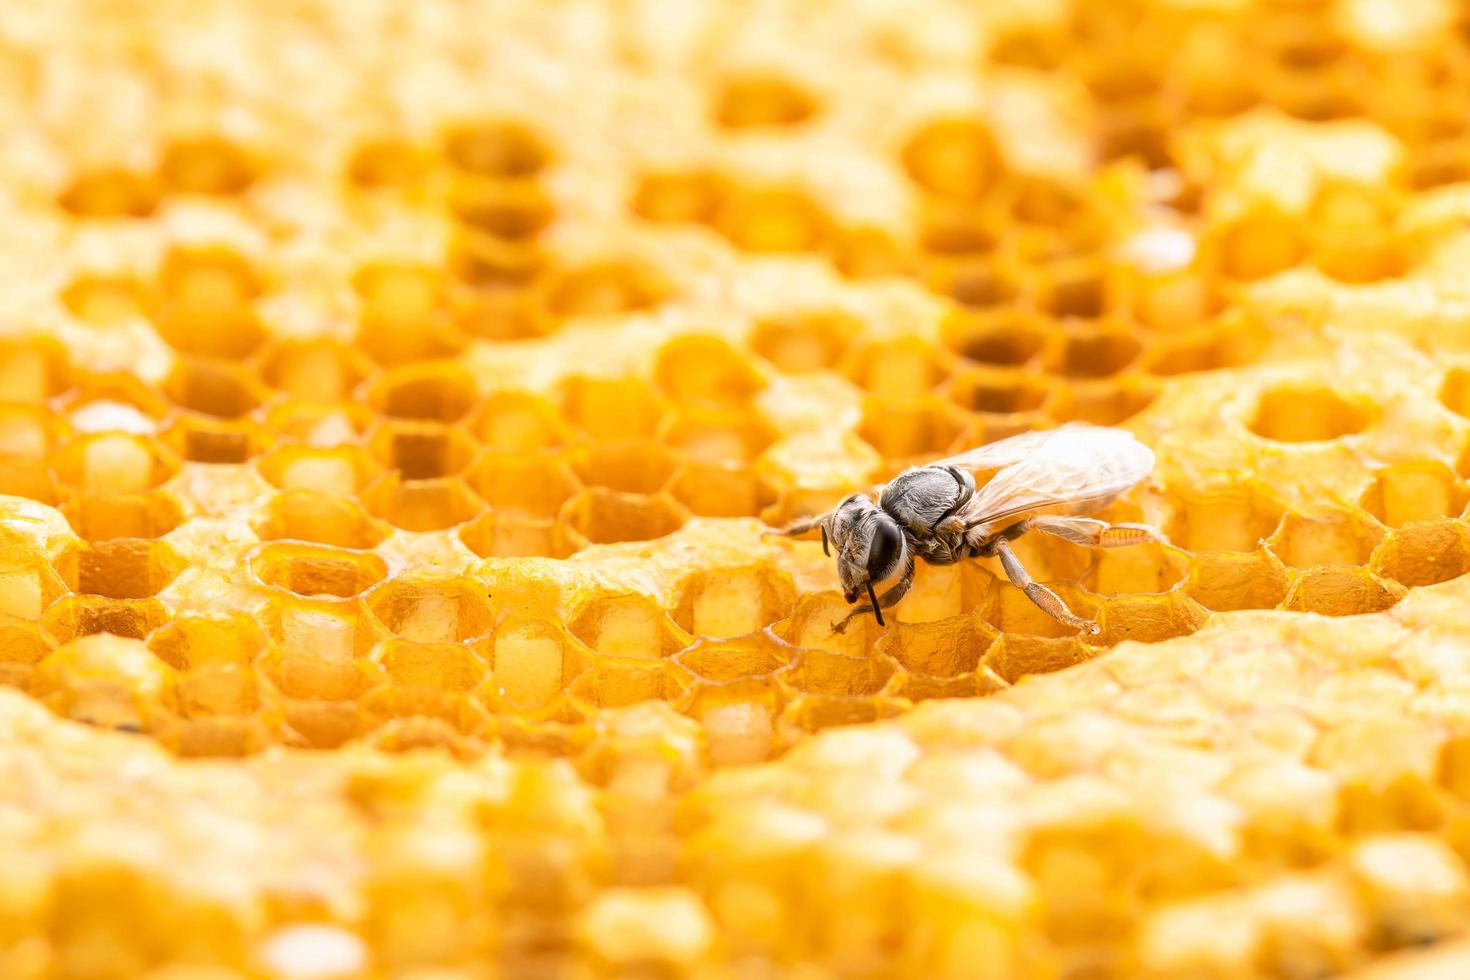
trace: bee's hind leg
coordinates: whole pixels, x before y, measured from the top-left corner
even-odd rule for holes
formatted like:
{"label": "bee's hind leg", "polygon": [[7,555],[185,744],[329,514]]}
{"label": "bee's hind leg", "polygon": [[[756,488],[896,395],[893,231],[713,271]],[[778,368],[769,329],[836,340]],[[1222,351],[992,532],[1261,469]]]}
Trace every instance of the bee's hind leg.
{"label": "bee's hind leg", "polygon": [[1091,634],[1100,633],[1101,627],[1095,622],[1076,616],[1056,593],[1040,583],[1034,582],[1010,546],[1009,541],[1002,537],[994,540],[990,547],[983,554],[994,554],[998,556],[1007,575],[1012,584],[1023,591],[1036,606],[1049,615],[1063,623]]}
{"label": "bee's hind leg", "polygon": [[1155,541],[1167,543],[1167,538],[1157,529],[1149,525],[1137,523],[1122,523],[1112,524],[1095,518],[1045,515],[1031,518],[1024,522],[1029,529],[1048,534],[1086,547],[1097,548],[1108,548],[1130,546]]}

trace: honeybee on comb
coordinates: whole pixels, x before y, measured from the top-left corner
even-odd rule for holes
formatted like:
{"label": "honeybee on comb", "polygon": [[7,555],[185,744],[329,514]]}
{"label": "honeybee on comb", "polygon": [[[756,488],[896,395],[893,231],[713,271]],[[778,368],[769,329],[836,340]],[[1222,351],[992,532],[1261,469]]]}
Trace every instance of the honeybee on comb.
{"label": "honeybee on comb", "polygon": [[[869,599],[833,627],[841,633],[852,619],[870,612],[884,626],[882,611],[898,603],[911,587],[917,559],[943,566],[976,557],[999,557],[1009,580],[1043,611],[1067,625],[1096,634],[1101,626],[1074,614],[1054,591],[1032,580],[1009,543],[1033,529],[1088,547],[1108,548],[1165,540],[1160,531],[1146,524],[1106,522],[1089,516],[1149,476],[1154,466],[1153,451],[1125,430],[1073,422],[1054,429],[1025,433],[905,471],[869,493],[855,493],[843,499],[831,513],[792,522],[777,533],[795,536],[817,528],[827,555],[835,546],[839,579],[847,602],[855,604],[865,590]],[[974,473],[998,470],[991,480],[977,488]],[[880,595],[875,587],[896,577],[896,581]]]}

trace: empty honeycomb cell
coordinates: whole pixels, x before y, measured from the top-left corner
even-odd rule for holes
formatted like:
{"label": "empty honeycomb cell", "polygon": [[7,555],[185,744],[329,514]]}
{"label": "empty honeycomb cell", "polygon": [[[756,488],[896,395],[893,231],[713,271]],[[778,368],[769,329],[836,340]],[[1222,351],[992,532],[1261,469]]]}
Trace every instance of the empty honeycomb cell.
{"label": "empty honeycomb cell", "polygon": [[392,135],[383,135],[364,139],[353,147],[344,165],[345,174],[354,183],[366,188],[395,188],[412,182],[423,176],[432,164],[432,157],[424,148]]}
{"label": "empty honeycomb cell", "polygon": [[163,434],[163,441],[185,461],[210,464],[238,464],[243,463],[265,452],[271,444],[273,438],[267,429],[252,420],[221,420],[205,418],[181,418],[173,423]]}
{"label": "empty honeycomb cell", "polygon": [[988,414],[1004,414],[1034,412],[1043,409],[1054,395],[1055,387],[1047,378],[1035,372],[1016,368],[983,368],[978,366],[959,370],[950,383],[950,397],[963,409]]}
{"label": "empty honeycomb cell", "polygon": [[791,80],[770,72],[751,72],[726,79],[715,96],[712,111],[715,122],[720,126],[729,129],[796,126],[811,119],[819,110],[819,104],[815,96]]}
{"label": "empty honeycomb cell", "polygon": [[320,402],[286,401],[277,403],[265,412],[266,424],[272,432],[294,443],[316,448],[339,448],[353,442],[369,427],[375,416],[367,409],[357,402]]}
{"label": "empty honeycomb cell", "polygon": [[909,248],[883,228],[860,226],[831,229],[828,238],[828,256],[839,274],[848,279],[859,280],[893,277],[907,273],[912,269],[913,263]]}
{"label": "empty honeycomb cell", "polygon": [[745,187],[734,190],[720,205],[714,219],[714,227],[739,249],[757,253],[798,253],[819,251],[831,231],[831,219],[822,207],[805,191],[788,187]]}
{"label": "empty honeycomb cell", "polygon": [[1319,565],[1359,565],[1367,563],[1372,552],[1382,538],[1385,531],[1381,525],[1357,509],[1319,507],[1310,511],[1289,510],[1268,542],[1268,547],[1288,565],[1298,568],[1307,568]]}
{"label": "empty honeycomb cell", "polygon": [[693,335],[679,338],[664,345],[658,353],[655,371],[656,382],[674,401],[681,404],[738,405],[745,403],[765,386],[765,380],[744,355],[719,338]]}
{"label": "empty honeycomb cell", "polygon": [[16,336],[0,340],[0,401],[29,404],[39,404],[67,389],[72,380],[66,351],[56,341],[40,336]]}
{"label": "empty honeycomb cell", "polygon": [[901,715],[908,709],[910,700],[906,694],[902,699],[882,696],[866,697],[848,697],[798,694],[784,707],[777,721],[778,740],[785,745],[793,745],[803,741],[805,736],[837,727],[870,724]]}
{"label": "empty honeycomb cell", "polygon": [[[648,382],[636,377],[612,378],[575,376],[564,381],[562,392],[562,411],[569,422],[594,440],[617,441],[655,435],[665,414],[665,404],[655,389]],[[486,438],[486,445],[495,445]]]}
{"label": "empty honeycomb cell", "polygon": [[833,368],[851,343],[864,331],[860,320],[836,310],[804,312],[761,320],[754,325],[749,337],[750,349],[782,373],[801,374]]}
{"label": "empty honeycomb cell", "polygon": [[1243,214],[1222,229],[1215,244],[1218,249],[1220,269],[1228,276],[1235,279],[1252,281],[1280,272],[1301,262],[1307,256],[1309,245],[1297,220],[1268,205],[1260,205]]}
{"label": "empty honeycomb cell", "polygon": [[1459,515],[1464,509],[1467,497],[1465,488],[1449,467],[1439,461],[1428,460],[1394,464],[1377,471],[1373,482],[1360,498],[1360,506],[1388,527],[1397,528],[1412,522]]}
{"label": "empty honeycomb cell", "polygon": [[1192,556],[1184,588],[1188,595],[1207,609],[1218,611],[1273,608],[1283,601],[1291,585],[1292,574],[1270,550],[1260,547],[1251,552],[1228,551],[1224,552],[1202,551]]}
{"label": "empty honeycomb cell", "polygon": [[911,136],[901,150],[900,160],[909,177],[923,189],[941,197],[959,200],[976,200],[983,196],[1004,174],[1004,162],[998,145],[988,126],[974,119],[946,119],[930,123]]}
{"label": "empty honeycomb cell", "polygon": [[809,648],[800,651],[796,660],[780,671],[781,682],[796,692],[837,697],[867,698],[876,696],[885,689],[896,670],[894,660],[884,656],[872,656]]}
{"label": "empty honeycomb cell", "polygon": [[470,579],[415,574],[394,578],[375,588],[367,598],[368,607],[384,626],[398,637],[419,643],[452,643],[473,639],[489,632],[493,622],[485,590]]}
{"label": "empty honeycomb cell", "polygon": [[1417,521],[1392,531],[1374,549],[1370,564],[1372,571],[1379,576],[1410,587],[1434,584],[1458,577],[1470,570],[1470,533],[1461,521],[1446,519]]}
{"label": "empty honeycomb cell", "polygon": [[946,367],[933,347],[913,337],[877,341],[855,348],[844,360],[844,371],[853,382],[874,396],[895,399],[910,399],[929,394],[946,376]]}
{"label": "empty honeycomb cell", "polygon": [[105,433],[129,433],[144,435],[156,432],[161,422],[171,412],[170,403],[153,388],[144,384],[131,374],[116,372],[88,373],[77,376],[75,389],[61,397],[59,408],[74,431],[80,434]]}
{"label": "empty honeycomb cell", "polygon": [[664,610],[648,597],[632,593],[605,596],[591,600],[567,625],[571,633],[599,656],[618,659],[667,658],[690,644],[690,636],[675,625]]}
{"label": "empty honeycomb cell", "polygon": [[386,372],[373,381],[365,396],[368,405],[389,418],[407,420],[453,423],[463,418],[477,402],[478,392],[474,379],[466,369],[452,362],[442,362],[401,367]]}
{"label": "empty honeycomb cell", "polygon": [[65,438],[67,431],[62,421],[46,410],[17,405],[0,405],[0,493],[22,496],[50,503],[55,497],[55,489],[48,463],[52,451]]}
{"label": "empty honeycomb cell", "polygon": [[899,622],[890,627],[876,644],[875,654],[890,658],[907,674],[925,678],[949,681],[968,680],[968,691],[964,691],[963,684],[956,686],[954,694],[975,693],[974,674],[996,637],[995,631],[972,615],[953,615],[946,618],[928,622]]}
{"label": "empty honeycomb cell", "polygon": [[249,261],[239,253],[222,246],[174,248],[165,257],[158,274],[161,302],[153,316],[154,327],[166,342],[181,353],[235,361],[254,352],[267,340],[267,331],[250,306],[265,288]]}
{"label": "empty honeycomb cell", "polygon": [[575,701],[595,709],[619,708],[643,702],[658,701],[679,705],[687,694],[689,683],[686,673],[667,660],[639,656],[630,658],[599,657],[567,687],[568,693]]}
{"label": "empty honeycomb cell", "polygon": [[681,584],[673,616],[680,628],[692,635],[706,637],[734,637],[760,630],[789,615],[795,599],[795,587],[787,573],[765,565],[698,570]]}
{"label": "empty honeycomb cell", "polygon": [[306,491],[345,497],[353,495],[373,480],[382,471],[369,454],[357,446],[340,446],[333,448],[314,448],[306,446],[281,446],[257,460],[255,464],[262,476],[274,486],[284,491]]}
{"label": "empty honeycomb cell", "polygon": [[795,652],[765,631],[731,641],[700,640],[672,659],[695,678],[686,712],[704,727],[709,762],[716,766],[755,762],[769,757],[775,749],[775,722],[781,708],[779,694],[769,678],[794,661]]}
{"label": "empty honeycomb cell", "polygon": [[840,633],[835,630],[836,625],[847,617],[850,607],[837,591],[825,592],[806,592],[798,596],[790,616],[773,625],[772,630],[783,640],[806,651],[819,650],[841,655],[856,660],[865,658],[879,629],[870,617],[863,617],[853,621]]}
{"label": "empty honeycomb cell", "polygon": [[634,494],[655,494],[666,487],[678,466],[677,457],[662,445],[647,440],[593,445],[572,458],[577,479],[586,486]]}
{"label": "empty honeycomb cell", "polygon": [[364,490],[362,502],[371,514],[404,531],[421,532],[447,529],[470,521],[485,509],[485,504],[459,476],[405,481],[397,471],[389,471]]}
{"label": "empty honeycomb cell", "polygon": [[952,451],[969,426],[968,418],[952,404],[938,398],[927,398],[921,401],[884,399],[871,396],[865,400],[863,418],[857,434],[896,467],[901,467],[904,461],[925,457],[937,457]]}
{"label": "empty honeycomb cell", "polygon": [[1364,397],[1340,394],[1325,386],[1305,384],[1282,384],[1262,392],[1253,415],[1248,423],[1250,430],[1263,438],[1290,443],[1323,441],[1337,439],[1363,431],[1375,421],[1378,408]]}
{"label": "empty honeycomb cell", "polygon": [[932,291],[952,299],[962,307],[972,310],[986,310],[1009,307],[1019,303],[1025,287],[1018,264],[1003,258],[967,258],[933,261],[925,264],[923,278],[927,287]]}
{"label": "empty honeycomb cell", "polygon": [[359,595],[381,582],[388,576],[387,567],[382,558],[372,553],[296,542],[276,542],[263,545],[252,552],[249,561],[251,571],[260,582],[302,597],[348,599]]}
{"label": "empty honeycomb cell", "polygon": [[1058,319],[1097,319],[1111,312],[1117,304],[1116,298],[1110,294],[1105,267],[1092,259],[1077,259],[1055,263],[1047,269],[1047,273],[1038,292],[1038,303],[1043,311]]}
{"label": "empty honeycomb cell", "polygon": [[465,546],[481,558],[542,557],[565,558],[587,546],[588,542],[580,533],[557,519],[528,517],[500,513],[492,508],[461,527],[456,534]]}
{"label": "empty honeycomb cell", "polygon": [[164,189],[148,175],[121,168],[108,168],[76,175],[60,193],[57,201],[63,209],[80,218],[147,218],[158,208]]}
{"label": "empty honeycomb cell", "polygon": [[205,718],[213,716],[249,715],[259,709],[262,703],[255,673],[249,666],[225,663],[196,668],[175,680],[175,692],[178,713],[184,718]]}
{"label": "empty honeycomb cell", "polygon": [[669,494],[693,514],[704,517],[756,517],[776,500],[776,495],[766,480],[741,463],[709,463],[691,460],[677,470],[668,488]]}
{"label": "empty honeycomb cell", "polygon": [[982,661],[983,665],[1006,682],[1014,684],[1027,675],[1049,673],[1087,661],[1097,655],[1098,649],[1075,636],[1042,636],[1016,632],[1003,632],[988,649]]}
{"label": "empty honeycomb cell", "polygon": [[555,406],[541,396],[525,392],[502,391],[492,393],[482,401],[469,420],[470,430],[486,448],[503,453],[526,453],[559,448],[567,444],[569,436],[566,425]]}
{"label": "empty honeycomb cell", "polygon": [[357,699],[377,684],[377,674],[365,674],[362,662],[324,663],[311,657],[297,654],[271,654],[263,661],[261,672],[284,696],[282,710],[286,723],[304,745],[320,749],[335,748],[355,737],[367,726]]}
{"label": "empty honeycomb cell", "polygon": [[1470,180],[1470,141],[1462,136],[1454,136],[1435,141],[1422,149],[1411,158],[1409,177],[1410,186],[1417,191],[1426,191]]}
{"label": "empty honeycomb cell", "polygon": [[1103,602],[1098,613],[1098,621],[1103,628],[1097,642],[1109,645],[1125,641],[1156,642],[1193,633],[1205,624],[1208,613],[1207,609],[1184,592],[1175,590],[1160,594],[1129,594],[1112,596]]}
{"label": "empty honeycomb cell", "polygon": [[476,644],[474,649],[490,663],[492,675],[490,682],[491,708],[502,705],[513,711],[535,711],[549,707],[585,668],[587,658],[579,643],[558,624],[550,621],[513,615],[499,624],[492,636]]}
{"label": "empty honeycomb cell", "polygon": [[116,538],[110,540],[91,542],[71,548],[57,560],[57,570],[73,592],[116,599],[140,599],[155,595],[177,576],[184,566],[184,560],[170,544],[160,540],[129,538]]}
{"label": "empty honeycomb cell", "polygon": [[169,612],[157,598],[135,599],[116,599],[93,595],[67,595],[59,599],[47,608],[41,620],[44,630],[62,644],[80,637],[103,633],[139,639],[145,638],[168,622]]}
{"label": "empty honeycomb cell", "polygon": [[1004,241],[1009,216],[992,204],[950,201],[940,199],[925,202],[920,216],[917,243],[922,250],[936,256],[971,257],[988,255],[1000,249]]}
{"label": "empty honeycomb cell", "polygon": [[581,488],[577,475],[566,461],[547,457],[523,455],[519,453],[486,453],[477,460],[471,478],[473,487],[497,515],[508,517],[547,519],[556,517],[564,503]]}
{"label": "empty honeycomb cell", "polygon": [[668,418],[659,439],[678,452],[698,462],[710,464],[745,463],[757,457],[776,440],[780,432],[760,413],[741,409],[703,406],[686,406]]}
{"label": "empty honeycomb cell", "polygon": [[1142,351],[1142,343],[1121,326],[1068,329],[1064,340],[1056,350],[1047,368],[1054,372],[1072,378],[1098,378],[1116,375],[1134,362]]}
{"label": "empty honeycomb cell", "polygon": [[240,614],[209,614],[182,616],[147,636],[147,647],[161,660],[177,671],[189,671],[199,668],[222,666],[248,667],[267,649],[267,640],[258,623],[250,617]]}
{"label": "empty honeycomb cell", "polygon": [[29,693],[60,716],[99,727],[139,732],[153,731],[165,723],[174,704],[174,672],[155,657],[137,640],[116,636],[98,635],[83,637],[57,648],[36,666],[29,680]]}
{"label": "empty honeycomb cell", "polygon": [[371,366],[363,355],[350,345],[327,338],[293,339],[274,342],[264,352],[259,365],[259,377],[267,385],[292,399],[310,402],[334,402],[346,398],[366,375]]}
{"label": "empty honeycomb cell", "polygon": [[561,518],[574,532],[593,544],[649,540],[670,534],[684,525],[690,515],[683,506],[665,494],[652,495],[621,492],[593,486],[582,491],[564,506]]}
{"label": "empty honeycomb cell", "polygon": [[1438,393],[1440,403],[1453,412],[1464,417],[1470,417],[1470,369],[1455,367],[1446,372],[1440,384]]}
{"label": "empty honeycomb cell", "polygon": [[1050,415],[1058,421],[1078,421],[1107,426],[1120,425],[1148,408],[1159,395],[1160,384],[1154,379],[1129,373],[1115,379],[1078,383],[1056,395],[1048,410]]}
{"label": "empty honeycomb cell", "polygon": [[6,540],[4,544],[3,561],[0,565],[0,614],[27,620],[38,620],[45,609],[70,587],[44,557],[29,547],[18,542]]}
{"label": "empty honeycomb cell", "polygon": [[449,190],[449,210],[462,222],[488,234],[511,241],[533,237],[545,229],[555,217],[555,204],[537,181],[518,179],[498,179],[467,176],[454,181]]}
{"label": "empty honeycomb cell", "polygon": [[1254,481],[1218,480],[1190,487],[1169,487],[1169,495],[1174,504],[1171,518],[1164,528],[1169,539],[1181,547],[1194,552],[1253,552],[1280,525],[1285,505],[1272,490]]}
{"label": "empty honeycomb cell", "polygon": [[643,263],[619,259],[606,260],[553,270],[539,284],[545,307],[554,315],[564,317],[606,317],[654,309],[666,300],[672,288],[657,271]]}
{"label": "empty honeycomb cell", "polygon": [[992,577],[988,571],[976,564],[932,565],[922,562],[917,565],[912,586],[902,602],[893,608],[891,616],[895,622],[922,623],[951,618],[972,610],[987,609],[992,595]]}
{"label": "empty honeycomb cell", "polygon": [[146,313],[154,301],[148,287],[138,279],[123,275],[82,272],[71,279],[58,295],[69,312],[80,321],[90,326],[106,328],[125,323]]}
{"label": "empty honeycomb cell", "polygon": [[438,269],[405,263],[379,262],[363,266],[353,278],[353,285],[360,299],[360,312],[356,340],[357,348],[377,363],[393,366],[438,358],[454,352],[463,344],[449,320],[445,303],[445,283]]}
{"label": "empty honeycomb cell", "polygon": [[1002,367],[1023,367],[1033,364],[1055,341],[1056,335],[1045,318],[1015,310],[957,313],[946,317],[941,326],[941,336],[946,346],[961,358],[981,364]]}
{"label": "empty honeycomb cell", "polygon": [[369,516],[355,500],[334,494],[305,490],[286,491],[273,497],[267,503],[262,519],[255,525],[256,534],[262,541],[283,540],[297,540],[351,549],[371,549],[381,543],[390,533],[385,525]]}
{"label": "empty honeycomb cell", "polygon": [[0,613],[0,685],[26,688],[34,666],[45,658],[54,647],[54,643],[41,629],[38,624]]}
{"label": "empty honeycomb cell", "polygon": [[1385,582],[1363,568],[1339,565],[1326,565],[1306,569],[1296,578],[1280,608],[1295,611],[1312,612],[1332,616],[1355,615],[1381,611],[1395,605],[1405,592],[1401,585]]}
{"label": "empty honeycomb cell", "polygon": [[728,180],[713,171],[692,170],[662,172],[646,174],[638,181],[631,198],[630,207],[634,214],[647,221],[663,223],[712,223],[730,189]]}
{"label": "empty honeycomb cell", "polygon": [[463,123],[450,127],[443,133],[441,143],[444,156],[455,166],[470,173],[501,177],[532,177],[553,164],[552,149],[534,127],[517,120],[495,119]]}
{"label": "empty honeycomb cell", "polygon": [[1366,284],[1403,275],[1408,269],[1408,256],[1388,232],[1368,229],[1352,229],[1343,231],[1318,231],[1313,245],[1312,260],[1317,269],[1330,278],[1348,284]]}
{"label": "empty honeycomb cell", "polygon": [[[1125,594],[1149,594],[1166,592],[1185,579],[1192,556],[1171,546],[1150,542],[1131,547],[1099,550],[1092,555],[1092,566],[1082,582],[1091,592],[1106,596]],[[1136,520],[1135,515],[1128,515],[1130,520]]]}
{"label": "empty honeycomb cell", "polygon": [[246,415],[258,407],[264,399],[264,393],[248,372],[228,362],[186,358],[179,361],[161,388],[174,404],[188,411],[219,418],[232,419]]}
{"label": "empty honeycomb cell", "polygon": [[164,148],[158,174],[170,189],[177,192],[210,195],[231,195],[246,190],[259,176],[260,166],[248,150],[220,136],[200,135],[174,141]]}
{"label": "empty honeycomb cell", "polygon": [[380,424],[369,437],[369,449],[385,470],[397,471],[404,480],[424,480],[458,475],[464,471],[476,454],[477,447],[461,428],[455,425],[436,422],[388,420]]}
{"label": "empty honeycomb cell", "polygon": [[75,494],[61,509],[79,536],[89,541],[101,541],[116,538],[156,538],[168,534],[185,520],[182,504],[176,496],[165,491],[156,490],[144,493],[113,493],[86,491]]}
{"label": "empty honeycomb cell", "polygon": [[393,684],[411,687],[437,689],[448,692],[468,693],[489,675],[489,665],[463,645],[452,642],[438,642],[405,637],[383,642],[371,653],[372,660],[380,665]]}

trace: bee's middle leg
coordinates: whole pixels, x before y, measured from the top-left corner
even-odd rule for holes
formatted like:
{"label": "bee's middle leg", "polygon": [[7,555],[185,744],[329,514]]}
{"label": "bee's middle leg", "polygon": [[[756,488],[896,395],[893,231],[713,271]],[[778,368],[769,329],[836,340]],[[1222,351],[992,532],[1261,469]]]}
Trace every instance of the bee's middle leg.
{"label": "bee's middle leg", "polygon": [[1062,623],[1092,634],[1100,633],[1101,627],[1095,622],[1076,616],[1059,596],[1049,588],[1032,580],[1029,574],[1011,548],[1008,540],[1002,536],[994,540],[986,551],[999,557],[1010,582],[1022,591],[1037,607]]}
{"label": "bee's middle leg", "polygon": [[1051,535],[1086,547],[1097,548],[1108,548],[1129,546],[1155,541],[1167,543],[1167,538],[1157,529],[1149,525],[1138,523],[1122,523],[1112,524],[1098,519],[1085,517],[1044,515],[1031,518],[1024,522],[1030,529]]}

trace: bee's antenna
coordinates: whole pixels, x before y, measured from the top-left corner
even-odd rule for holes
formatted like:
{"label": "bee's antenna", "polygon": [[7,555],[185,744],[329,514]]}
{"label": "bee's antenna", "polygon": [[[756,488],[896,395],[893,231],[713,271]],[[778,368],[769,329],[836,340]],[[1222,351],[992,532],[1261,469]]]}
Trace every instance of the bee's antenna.
{"label": "bee's antenna", "polygon": [[824,554],[830,557],[830,552],[828,535],[825,524],[820,526],[822,548],[823,547]]}
{"label": "bee's antenna", "polygon": [[879,607],[878,601],[871,579],[867,583],[867,589],[875,618],[878,625],[882,627],[886,625],[884,621],[882,613]]}

